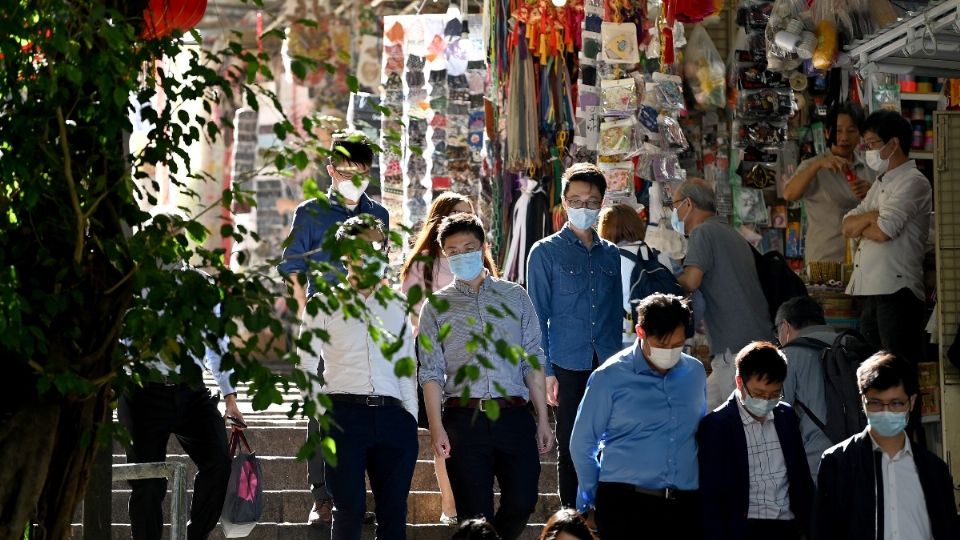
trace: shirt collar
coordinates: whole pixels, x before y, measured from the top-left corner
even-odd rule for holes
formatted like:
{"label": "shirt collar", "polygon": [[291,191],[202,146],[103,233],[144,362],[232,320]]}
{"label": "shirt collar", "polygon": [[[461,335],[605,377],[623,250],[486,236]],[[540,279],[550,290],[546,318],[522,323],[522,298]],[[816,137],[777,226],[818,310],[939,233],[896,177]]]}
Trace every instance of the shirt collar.
{"label": "shirt collar", "polygon": [[[896,460],[905,457],[913,457],[912,447],[909,436],[905,436],[905,443],[903,448],[894,455],[891,459]],[[875,440],[871,431],[867,428],[867,433],[870,440],[873,451],[884,453],[882,449]]]}
{"label": "shirt collar", "polygon": [[[560,236],[566,240],[571,244],[582,244],[570,225],[568,221],[564,225],[560,232]],[[600,238],[595,229],[590,229],[593,237],[593,245],[595,246],[600,243]]]}
{"label": "shirt collar", "polygon": [[916,164],[915,160],[909,159],[906,162],[895,168],[888,170],[883,174],[878,176],[878,180],[885,181],[892,181],[900,177],[902,172],[904,173],[912,169],[916,169]]}
{"label": "shirt collar", "polygon": [[487,275],[481,283],[477,293],[474,292],[468,283],[456,278],[454,280],[453,284],[455,289],[464,294],[474,296],[486,291],[493,283],[493,278],[488,271]]}
{"label": "shirt collar", "polygon": [[[756,418],[747,411],[741,402],[741,398],[739,390],[734,390],[734,401],[736,402],[741,419],[743,424],[746,425],[756,424],[761,423]],[[771,410],[764,418],[765,421],[774,421],[774,414]]]}

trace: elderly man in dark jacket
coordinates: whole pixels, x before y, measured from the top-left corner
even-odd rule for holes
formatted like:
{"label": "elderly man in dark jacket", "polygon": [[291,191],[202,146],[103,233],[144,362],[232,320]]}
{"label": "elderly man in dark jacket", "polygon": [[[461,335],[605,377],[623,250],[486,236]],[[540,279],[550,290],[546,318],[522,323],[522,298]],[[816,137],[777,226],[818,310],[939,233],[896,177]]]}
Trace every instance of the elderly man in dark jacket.
{"label": "elderly man in dark jacket", "polygon": [[868,428],[827,450],[821,461],[814,509],[813,540],[848,540],[898,538],[914,540],[954,540],[960,538],[953,484],[946,464],[928,450],[911,444],[904,431],[909,413],[916,399],[917,383],[911,367],[906,361],[891,353],[881,351],[865,361],[857,371],[859,387],[868,419]]}

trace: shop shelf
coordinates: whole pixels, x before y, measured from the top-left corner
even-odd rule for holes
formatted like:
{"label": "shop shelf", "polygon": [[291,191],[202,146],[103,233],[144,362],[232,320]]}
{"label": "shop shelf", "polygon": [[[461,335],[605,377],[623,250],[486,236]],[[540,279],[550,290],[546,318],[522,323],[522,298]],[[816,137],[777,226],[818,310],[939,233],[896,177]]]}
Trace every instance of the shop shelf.
{"label": "shop shelf", "polygon": [[939,101],[944,97],[943,94],[937,93],[901,93],[901,101],[928,101],[935,102]]}

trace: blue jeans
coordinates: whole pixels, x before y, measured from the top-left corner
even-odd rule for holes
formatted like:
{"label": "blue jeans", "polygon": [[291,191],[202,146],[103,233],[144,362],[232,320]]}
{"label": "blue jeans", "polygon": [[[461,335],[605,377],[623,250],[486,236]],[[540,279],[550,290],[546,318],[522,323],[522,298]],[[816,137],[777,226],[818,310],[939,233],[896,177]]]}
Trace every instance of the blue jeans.
{"label": "blue jeans", "polygon": [[[491,422],[480,410],[465,408],[447,408],[443,414],[443,424],[450,442],[450,456],[447,460],[447,470],[457,507],[459,519],[464,520],[482,516],[491,522],[504,540],[513,540],[522,533],[537,503],[540,465],[536,439],[536,423],[527,407],[503,408],[497,422]],[[501,491],[500,506],[494,515],[494,501],[493,484],[496,476]]]}
{"label": "blue jeans", "polygon": [[366,504],[365,472],[369,477],[374,498],[377,523],[377,538],[406,539],[407,500],[418,453],[418,443],[416,419],[400,406],[373,407],[347,403],[335,403],[331,413],[332,426],[330,434],[336,444],[337,466],[325,465],[327,486],[334,499],[332,534],[333,540],[358,540],[361,536]]}

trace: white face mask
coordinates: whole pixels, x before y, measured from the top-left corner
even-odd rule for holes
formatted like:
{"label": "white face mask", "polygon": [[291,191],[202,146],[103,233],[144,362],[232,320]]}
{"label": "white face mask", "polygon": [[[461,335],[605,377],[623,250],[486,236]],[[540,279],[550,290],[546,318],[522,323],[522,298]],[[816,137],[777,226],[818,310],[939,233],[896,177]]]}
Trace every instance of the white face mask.
{"label": "white face mask", "polygon": [[886,172],[889,166],[890,157],[889,156],[885,159],[881,157],[881,153],[890,141],[880,149],[876,150],[867,150],[864,155],[864,159],[868,167],[879,174],[882,174]]}
{"label": "white face mask", "polygon": [[337,189],[342,196],[348,201],[359,201],[360,197],[365,191],[369,183],[368,180],[362,180],[359,186],[353,184],[352,178],[337,183]]}
{"label": "white face mask", "polygon": [[682,351],[682,347],[672,348],[660,348],[651,346],[648,360],[656,367],[661,370],[668,370],[675,366],[678,362]]}

